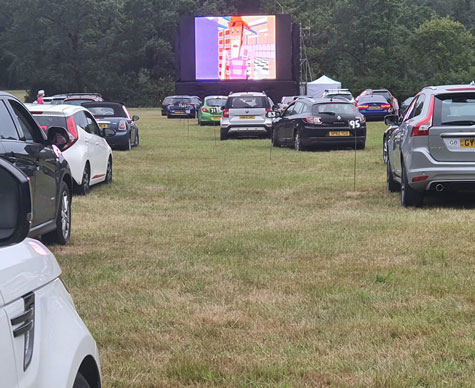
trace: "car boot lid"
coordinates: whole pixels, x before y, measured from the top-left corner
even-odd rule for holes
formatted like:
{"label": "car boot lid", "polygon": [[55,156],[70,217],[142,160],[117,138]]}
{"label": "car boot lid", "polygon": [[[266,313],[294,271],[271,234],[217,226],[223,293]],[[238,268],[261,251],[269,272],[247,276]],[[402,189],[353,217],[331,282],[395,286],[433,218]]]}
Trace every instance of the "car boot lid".
{"label": "car boot lid", "polygon": [[60,276],[61,270],[54,256],[43,244],[36,240],[28,238],[20,243],[12,246],[0,248],[0,307],[10,303],[15,300],[32,291],[36,290],[49,283]]}

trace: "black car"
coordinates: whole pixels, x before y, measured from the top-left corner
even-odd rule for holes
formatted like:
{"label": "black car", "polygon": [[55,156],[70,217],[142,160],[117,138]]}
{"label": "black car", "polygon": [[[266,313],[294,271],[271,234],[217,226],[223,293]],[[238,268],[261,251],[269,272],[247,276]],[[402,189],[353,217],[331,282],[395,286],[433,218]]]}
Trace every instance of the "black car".
{"label": "black car", "polygon": [[[202,105],[202,100],[198,96],[180,95],[174,95],[172,96],[168,96],[163,99],[161,108],[161,112],[162,116],[166,116],[170,117],[170,112],[169,106],[173,105],[176,106],[176,103],[183,99],[186,101],[189,106],[189,110],[194,112],[194,116],[191,116],[190,113],[184,115],[184,116],[195,117],[199,109]],[[175,116],[172,112],[171,116]]]}
{"label": "black car", "polygon": [[359,149],[364,149],[366,140],[366,119],[351,102],[338,99],[324,99],[302,98],[291,104],[281,115],[277,112],[269,112],[268,115],[277,117],[274,121],[273,125],[272,142],[274,146],[286,145],[294,147],[298,151],[306,148],[318,146],[332,146],[355,147]]}
{"label": "black car", "polygon": [[71,209],[72,177],[68,163],[62,155],[60,149],[67,140],[68,136],[65,128],[55,127],[50,128],[47,138],[23,104],[13,96],[4,92],[0,92],[0,157],[8,161],[22,171],[30,180],[33,213],[30,232],[31,237],[43,236],[45,240],[65,244],[69,241],[71,229]]}
{"label": "black car", "polygon": [[193,99],[189,95],[184,97],[175,97],[171,99],[167,107],[167,117],[169,118],[176,117],[195,118],[198,110],[197,104],[198,105],[197,101]]}
{"label": "black car", "polygon": [[100,127],[106,130],[106,134],[105,139],[112,148],[122,148],[120,149],[130,150],[132,146],[139,146],[139,130],[136,124],[140,117],[135,115],[131,117],[126,107],[122,103],[114,102],[88,102],[81,105],[89,110],[93,115],[97,121]]}

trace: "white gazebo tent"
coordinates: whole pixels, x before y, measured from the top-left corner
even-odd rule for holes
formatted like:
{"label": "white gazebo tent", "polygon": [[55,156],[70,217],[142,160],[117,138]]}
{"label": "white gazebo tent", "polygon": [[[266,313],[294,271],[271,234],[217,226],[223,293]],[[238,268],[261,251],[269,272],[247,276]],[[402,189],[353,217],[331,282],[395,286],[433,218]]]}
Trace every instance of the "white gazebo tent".
{"label": "white gazebo tent", "polygon": [[307,83],[307,95],[318,98],[322,96],[323,92],[327,89],[341,89],[341,82],[332,79],[324,75],[317,79],[311,82]]}

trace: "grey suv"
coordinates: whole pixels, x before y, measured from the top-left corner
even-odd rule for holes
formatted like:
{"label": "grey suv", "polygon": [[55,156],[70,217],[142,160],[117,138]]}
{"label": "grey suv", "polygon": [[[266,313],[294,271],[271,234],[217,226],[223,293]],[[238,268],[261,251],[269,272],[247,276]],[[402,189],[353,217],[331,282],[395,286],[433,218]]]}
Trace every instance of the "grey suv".
{"label": "grey suv", "polygon": [[265,93],[251,92],[246,92],[242,93],[231,93],[223,110],[221,121],[221,140],[226,140],[230,136],[257,136],[270,138],[272,127],[272,119],[267,117],[267,112],[271,111],[271,104],[268,97]]}
{"label": "grey suv", "polygon": [[402,120],[395,115],[386,116],[385,121],[387,125],[398,125],[391,133],[387,141],[388,150],[387,171],[387,187],[389,191],[401,190],[401,205],[406,206],[422,206],[425,193],[429,191],[450,191],[475,190],[475,83],[468,85],[450,85],[427,87],[417,94]]}

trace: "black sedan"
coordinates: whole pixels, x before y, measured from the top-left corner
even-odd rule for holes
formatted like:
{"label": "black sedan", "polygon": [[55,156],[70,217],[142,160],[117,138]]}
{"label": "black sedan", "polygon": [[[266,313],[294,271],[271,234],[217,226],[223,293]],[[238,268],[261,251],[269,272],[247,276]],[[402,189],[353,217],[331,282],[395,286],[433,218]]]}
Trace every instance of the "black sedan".
{"label": "black sedan", "polygon": [[132,146],[139,146],[139,130],[136,124],[140,117],[135,115],[131,117],[125,106],[121,103],[115,102],[89,102],[81,104],[93,114],[100,127],[104,129],[106,134],[105,139],[112,148],[118,148],[126,150],[130,150]]}
{"label": "black sedan", "polygon": [[329,98],[325,99],[302,98],[294,102],[283,112],[281,118],[279,112],[268,112],[269,117],[276,116],[273,125],[272,143],[275,147],[282,145],[293,146],[297,151],[316,146],[331,146],[354,147],[358,149],[364,149],[366,140],[366,119],[350,101]]}

